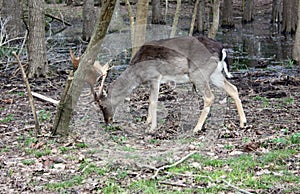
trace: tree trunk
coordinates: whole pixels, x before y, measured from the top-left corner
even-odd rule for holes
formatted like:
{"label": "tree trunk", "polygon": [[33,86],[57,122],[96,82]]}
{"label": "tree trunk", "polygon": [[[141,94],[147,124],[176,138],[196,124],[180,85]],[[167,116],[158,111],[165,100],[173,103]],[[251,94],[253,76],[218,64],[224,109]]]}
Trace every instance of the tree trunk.
{"label": "tree trunk", "polygon": [[139,0],[138,3],[137,7],[136,24],[134,28],[134,36],[132,52],[132,57],[133,57],[142,44],[146,43],[145,42],[146,30],[147,22],[148,10],[149,0]]}
{"label": "tree trunk", "polygon": [[297,12],[298,17],[297,28],[296,32],[294,45],[293,50],[293,60],[297,61],[299,65],[300,59],[300,3],[298,3],[298,14]]}
{"label": "tree trunk", "polygon": [[193,36],[192,35],[194,31],[195,22],[198,8],[199,0],[196,0],[196,1],[193,12],[192,19],[190,27],[189,36]]}
{"label": "tree trunk", "polygon": [[179,18],[181,10],[181,0],[177,0],[177,3],[175,15],[173,21],[172,29],[171,31],[170,38],[173,38],[175,36],[177,28]]}
{"label": "tree trunk", "polygon": [[220,0],[214,0],[213,5],[213,22],[209,31],[208,36],[210,38],[214,39],[217,33],[219,24],[219,15],[220,9],[219,11],[220,5]]}
{"label": "tree trunk", "polygon": [[274,23],[278,23],[282,22],[282,18],[283,6],[283,0],[273,0],[272,7],[272,17],[271,22]]}
{"label": "tree trunk", "polygon": [[48,70],[47,58],[46,56],[45,33],[45,25],[44,0],[28,0],[29,19],[28,22],[29,27],[27,47],[28,51],[29,70],[28,75],[29,78],[43,76],[45,76]]}
{"label": "tree trunk", "polygon": [[88,46],[80,61],[79,67],[76,71],[71,85],[64,100],[60,102],[60,106],[63,111],[61,111],[61,115],[56,116],[52,130],[52,134],[57,134],[65,136],[69,134],[69,126],[72,115],[73,109],[77,103],[79,97],[85,82],[86,73],[91,69],[94,63],[98,53],[101,48],[102,41],[105,36],[113,14],[114,8],[117,0],[103,0],[102,5],[101,12],[97,22],[96,23],[95,29],[92,36]]}
{"label": "tree trunk", "polygon": [[245,5],[243,7],[243,20],[242,18],[243,23],[245,23],[252,22],[253,20],[253,12],[254,4],[253,0],[245,0]]}
{"label": "tree trunk", "polygon": [[83,7],[83,28],[82,37],[84,41],[89,41],[92,35],[96,21],[96,14],[94,8],[94,0],[84,0]]}
{"label": "tree trunk", "polygon": [[207,30],[205,27],[206,22],[205,17],[206,19],[205,10],[205,0],[200,0],[199,2],[198,9],[197,20],[196,24],[197,32],[202,33],[200,34],[204,34],[204,31]]}
{"label": "tree trunk", "polygon": [[222,12],[222,22],[221,26],[227,28],[232,28],[234,27],[233,16],[233,11],[232,0],[224,0],[224,2]]}
{"label": "tree trunk", "polygon": [[283,17],[282,32],[285,33],[295,33],[297,24],[297,17],[298,0],[289,0],[287,1],[283,1]]}
{"label": "tree trunk", "polygon": [[152,24],[166,24],[166,23],[162,14],[161,13],[161,9],[160,0],[153,0],[151,1],[152,9]]}
{"label": "tree trunk", "polygon": [[21,17],[21,10],[19,0],[3,0],[1,10],[1,17],[8,20],[8,22],[6,25],[6,30],[7,35],[9,35],[8,39],[12,39],[19,36],[19,35],[24,34],[24,28],[23,23]]}

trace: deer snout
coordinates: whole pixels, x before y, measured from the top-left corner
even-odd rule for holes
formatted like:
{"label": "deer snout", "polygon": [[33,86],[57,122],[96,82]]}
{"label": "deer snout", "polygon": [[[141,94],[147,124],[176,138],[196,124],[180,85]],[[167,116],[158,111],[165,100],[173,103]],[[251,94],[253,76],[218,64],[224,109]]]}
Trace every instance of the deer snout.
{"label": "deer snout", "polygon": [[110,116],[104,116],[105,123],[108,125],[112,124],[113,122],[113,118]]}
{"label": "deer snout", "polygon": [[113,115],[111,110],[108,109],[110,108],[105,107],[102,105],[100,105],[100,107],[102,111],[105,123],[108,124],[112,124],[113,122]]}

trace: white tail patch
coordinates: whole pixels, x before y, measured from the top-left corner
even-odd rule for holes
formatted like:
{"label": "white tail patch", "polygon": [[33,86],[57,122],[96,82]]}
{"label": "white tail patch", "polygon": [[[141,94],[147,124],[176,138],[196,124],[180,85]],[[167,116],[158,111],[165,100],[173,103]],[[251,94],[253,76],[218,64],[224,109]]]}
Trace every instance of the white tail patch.
{"label": "white tail patch", "polygon": [[223,68],[226,75],[226,77],[231,78],[234,76],[228,71],[227,62],[226,64],[225,60],[227,56],[226,49],[222,49],[222,58],[221,62],[222,64],[222,68]]}

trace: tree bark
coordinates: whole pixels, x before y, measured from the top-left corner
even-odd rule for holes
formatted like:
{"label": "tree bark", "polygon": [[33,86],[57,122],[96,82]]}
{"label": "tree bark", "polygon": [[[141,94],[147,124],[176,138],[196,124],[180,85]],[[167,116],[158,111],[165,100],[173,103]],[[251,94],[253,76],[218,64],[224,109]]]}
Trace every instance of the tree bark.
{"label": "tree bark", "polygon": [[272,17],[271,22],[274,23],[278,23],[282,22],[282,18],[283,6],[283,0],[273,0],[272,7]]}
{"label": "tree bark", "polygon": [[161,12],[161,9],[160,0],[153,0],[151,1],[152,9],[152,24],[166,24],[166,23],[163,16]]}
{"label": "tree bark", "polygon": [[19,35],[24,34],[24,28],[23,23],[21,17],[21,9],[19,0],[3,0],[2,4],[1,13],[2,16],[1,17],[8,20],[8,22],[6,25],[7,36],[8,35],[9,35],[8,39],[12,39],[19,36]]}
{"label": "tree bark", "polygon": [[297,13],[298,17],[297,28],[295,36],[295,40],[293,48],[293,56],[292,54],[293,60],[294,60],[298,62],[299,65],[300,63],[300,3],[298,3],[298,11]]}
{"label": "tree bark", "polygon": [[189,36],[193,36],[192,35],[194,31],[195,22],[198,8],[199,0],[196,0],[193,12],[192,19],[190,27]]}
{"label": "tree bark", "polygon": [[208,36],[210,38],[214,39],[217,33],[219,25],[219,20],[220,4],[220,0],[214,0],[213,5],[213,22],[209,31]]}
{"label": "tree bark", "polygon": [[205,27],[206,22],[205,17],[206,19],[205,10],[205,0],[200,0],[199,3],[198,7],[197,22],[196,21],[197,32],[202,33],[200,34],[204,34],[204,31],[207,30]]}
{"label": "tree bark", "polygon": [[287,1],[283,1],[283,15],[282,32],[285,33],[291,33],[291,34],[295,33],[297,24],[297,16],[298,0],[289,0]]}
{"label": "tree bark", "polygon": [[28,26],[29,26],[28,39],[27,45],[28,53],[29,68],[28,75],[29,78],[36,77],[45,76],[48,70],[47,58],[46,56],[45,33],[45,21],[44,4],[44,0],[28,0],[29,19]]}
{"label": "tree bark", "polygon": [[245,5],[243,7],[243,20],[242,18],[243,23],[245,23],[252,22],[253,20],[253,12],[254,4],[253,0],[245,0]]}
{"label": "tree bark", "polygon": [[79,97],[85,82],[86,73],[91,69],[94,63],[98,53],[101,48],[102,41],[105,36],[113,14],[114,8],[117,0],[104,0],[102,6],[101,12],[97,22],[96,23],[95,29],[92,36],[87,48],[84,54],[82,55],[79,66],[75,73],[74,78],[70,87],[64,100],[60,102],[63,110],[61,115],[53,122],[58,124],[53,126],[52,131],[53,134],[57,134],[65,136],[69,134],[69,126],[73,111],[74,108],[77,103]]}
{"label": "tree bark", "polygon": [[172,28],[170,36],[170,38],[173,38],[175,36],[177,28],[179,18],[181,10],[181,0],[177,0],[177,3],[175,15],[173,21]]}
{"label": "tree bark", "polygon": [[222,10],[222,22],[221,26],[227,28],[232,28],[234,27],[233,16],[233,11],[232,0],[224,0],[224,2]]}
{"label": "tree bark", "polygon": [[132,57],[133,57],[142,44],[146,43],[145,42],[146,30],[147,22],[148,10],[149,0],[139,0],[138,3],[137,7],[136,24],[134,28],[134,38],[132,52]]}
{"label": "tree bark", "polygon": [[83,28],[82,37],[84,41],[89,41],[92,35],[96,21],[96,14],[94,8],[94,0],[84,0],[83,7]]}

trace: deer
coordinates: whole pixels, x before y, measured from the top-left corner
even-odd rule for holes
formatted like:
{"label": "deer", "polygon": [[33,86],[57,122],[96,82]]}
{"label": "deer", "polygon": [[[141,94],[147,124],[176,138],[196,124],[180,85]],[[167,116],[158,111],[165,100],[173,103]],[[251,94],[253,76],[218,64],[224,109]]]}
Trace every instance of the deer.
{"label": "deer", "polygon": [[[214,85],[219,88],[225,90],[228,95],[233,98],[239,115],[240,125],[241,128],[245,127],[246,122],[246,118],[237,88],[225,78],[232,76],[228,71],[226,60],[226,51],[221,43],[217,41],[204,36],[193,37],[192,35],[187,37],[179,37],[167,39],[150,41],[142,45],[135,55],[126,69],[118,78],[109,85],[106,94],[103,94],[103,85],[99,91],[98,98],[100,107],[106,124],[112,124],[116,110],[122,101],[138,86],[146,83],[150,83],[150,91],[148,113],[146,122],[151,126],[149,132],[153,132],[157,126],[157,106],[160,84],[172,81],[178,83],[191,83],[198,94],[202,94],[204,102],[204,106],[196,125],[193,131],[195,134],[201,130],[209,113],[215,98],[210,86]],[[105,77],[109,71],[106,71]],[[223,72],[225,72],[226,77],[224,76]],[[102,83],[104,84],[103,78]]]}
{"label": "deer", "polygon": [[[88,84],[90,87],[90,94],[88,94],[85,96],[93,95],[94,99],[97,103],[98,99],[98,98],[97,94],[94,89],[94,86],[101,77],[103,77],[102,83],[99,88],[99,90],[104,90],[100,87],[102,86],[103,88],[103,83],[107,75],[106,73],[109,69],[109,64],[111,61],[111,60],[102,66],[99,61],[95,61],[91,69],[88,69],[87,74],[85,78],[85,80]],[[73,65],[73,69],[75,72],[78,68],[80,61],[80,56],[75,56],[71,48],[70,47],[69,51],[71,59],[72,67]]]}

